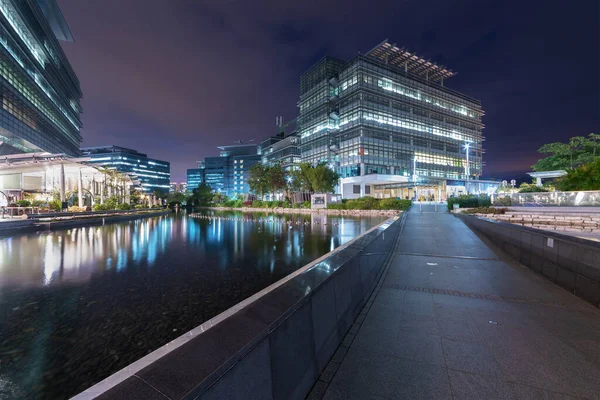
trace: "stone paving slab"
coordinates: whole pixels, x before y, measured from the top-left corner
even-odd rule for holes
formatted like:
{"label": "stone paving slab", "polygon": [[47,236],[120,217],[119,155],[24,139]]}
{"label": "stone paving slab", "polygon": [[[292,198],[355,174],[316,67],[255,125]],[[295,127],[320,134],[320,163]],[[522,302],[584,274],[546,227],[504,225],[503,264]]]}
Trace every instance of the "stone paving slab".
{"label": "stone paving slab", "polygon": [[454,216],[424,205],[422,214],[417,207],[409,212],[393,258],[383,279],[349,334],[308,397],[312,399],[600,399],[600,311],[531,271],[513,262],[479,238]]}

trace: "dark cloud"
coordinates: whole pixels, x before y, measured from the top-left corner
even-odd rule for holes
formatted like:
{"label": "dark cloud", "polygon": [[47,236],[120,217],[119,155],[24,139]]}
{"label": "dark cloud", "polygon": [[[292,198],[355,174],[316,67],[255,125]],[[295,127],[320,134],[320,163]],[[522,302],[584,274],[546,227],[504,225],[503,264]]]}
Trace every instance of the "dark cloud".
{"label": "dark cloud", "polygon": [[596,0],[578,0],[577,7],[556,1],[541,2],[480,0],[444,1],[396,0],[346,1],[308,0],[303,2],[210,0],[110,0],[98,1],[58,0],[77,41],[63,45],[78,75],[84,92],[84,145],[114,144],[135,148],[154,157],[171,161],[173,179],[185,180],[185,169],[194,167],[197,160],[216,153],[215,146],[240,139],[261,138],[274,132],[274,116],[296,117],[300,73],[326,54],[349,59],[360,51],[365,52],[386,38],[460,72],[447,86],[481,100],[486,113],[486,176],[527,170],[536,158],[535,150],[543,143],[599,130],[598,6]]}

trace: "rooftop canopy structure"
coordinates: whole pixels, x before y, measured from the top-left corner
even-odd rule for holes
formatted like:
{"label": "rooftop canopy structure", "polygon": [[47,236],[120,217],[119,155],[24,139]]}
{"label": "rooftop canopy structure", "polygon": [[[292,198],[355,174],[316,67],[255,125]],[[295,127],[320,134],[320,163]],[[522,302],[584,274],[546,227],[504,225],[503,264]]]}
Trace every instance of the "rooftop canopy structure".
{"label": "rooftop canopy structure", "polygon": [[126,174],[119,174],[110,170],[88,165],[89,157],[67,157],[63,154],[37,153],[22,154],[8,155],[0,157],[0,205],[6,205],[11,202],[23,199],[26,195],[37,200],[50,200],[56,192],[62,202],[71,202],[82,206],[93,206],[95,202],[104,203],[105,198],[115,195],[120,196],[128,203],[130,188],[138,183],[134,177]]}
{"label": "rooftop canopy structure", "polygon": [[390,44],[387,39],[366,53],[370,56],[379,59],[387,64],[401,68],[410,73],[424,78],[429,81],[436,82],[441,82],[457,74],[456,73],[444,67],[422,58],[408,51],[404,48],[399,48],[394,44]]}
{"label": "rooftop canopy structure", "polygon": [[567,175],[567,172],[563,170],[557,170],[553,171],[549,171],[533,172],[526,173],[531,177],[536,179],[536,186],[542,186],[542,179],[560,178],[561,177]]}

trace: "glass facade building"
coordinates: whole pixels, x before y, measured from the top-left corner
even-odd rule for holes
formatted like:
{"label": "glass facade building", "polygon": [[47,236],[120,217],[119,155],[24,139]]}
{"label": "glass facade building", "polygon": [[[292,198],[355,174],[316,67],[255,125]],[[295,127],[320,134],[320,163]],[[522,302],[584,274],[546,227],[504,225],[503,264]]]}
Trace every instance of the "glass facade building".
{"label": "glass facade building", "polygon": [[302,161],[313,163],[326,162],[336,169],[342,178],[340,192],[349,191],[356,196],[370,194],[372,186],[422,180],[439,181],[442,186],[448,180],[479,179],[482,170],[483,112],[480,102],[444,86],[444,81],[453,76],[453,72],[384,41],[366,54],[360,55],[348,62],[326,56],[301,76],[298,126]]}
{"label": "glass facade building", "polygon": [[191,192],[195,189],[199,187],[199,185],[205,181],[205,173],[204,162],[199,162],[198,168],[188,169],[187,168],[186,173],[187,191]]}
{"label": "glass facade building", "polygon": [[138,180],[143,191],[150,194],[159,191],[165,193],[169,193],[170,187],[170,162],[148,158],[147,155],[134,150],[116,146],[110,146],[108,147],[90,147],[81,149],[83,155],[92,158],[87,163],[94,166],[100,166],[106,168],[114,168],[119,172],[124,173]]}
{"label": "glass facade building", "polygon": [[31,152],[63,153],[69,155],[76,156],[80,154],[79,150],[81,139],[80,100],[82,96],[79,81],[61,47],[58,40],[73,41],[72,36],[55,0],[0,0],[0,93],[2,105],[0,111],[0,154]]}
{"label": "glass facade building", "polygon": [[[200,169],[187,169],[188,183],[188,187],[190,191],[202,182],[205,182],[213,190],[224,194],[230,197],[234,197],[237,195],[246,195],[249,191],[248,180],[250,167],[261,161],[260,146],[253,144],[240,144],[228,146],[219,146],[220,152],[220,156],[216,157],[207,157],[200,164]],[[198,180],[198,184],[194,183]]]}
{"label": "glass facade building", "polygon": [[261,142],[261,153],[262,157],[261,162],[267,165],[272,165],[277,163],[281,164],[284,170],[288,171],[293,169],[295,165],[301,162],[301,158],[299,142],[299,138],[296,131],[286,134],[282,132],[278,135],[267,138]]}

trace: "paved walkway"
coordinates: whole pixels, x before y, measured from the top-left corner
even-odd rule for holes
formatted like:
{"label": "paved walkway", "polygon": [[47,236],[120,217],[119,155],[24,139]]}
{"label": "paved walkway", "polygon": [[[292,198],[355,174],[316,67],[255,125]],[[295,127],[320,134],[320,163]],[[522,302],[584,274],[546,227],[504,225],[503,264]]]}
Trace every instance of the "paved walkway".
{"label": "paved walkway", "polygon": [[421,214],[416,206],[409,212],[393,258],[379,291],[374,294],[309,396],[327,399],[568,399],[578,398],[600,399],[600,311],[527,269],[506,259],[483,242],[462,222],[439,207],[436,214],[433,206],[424,206]]}

